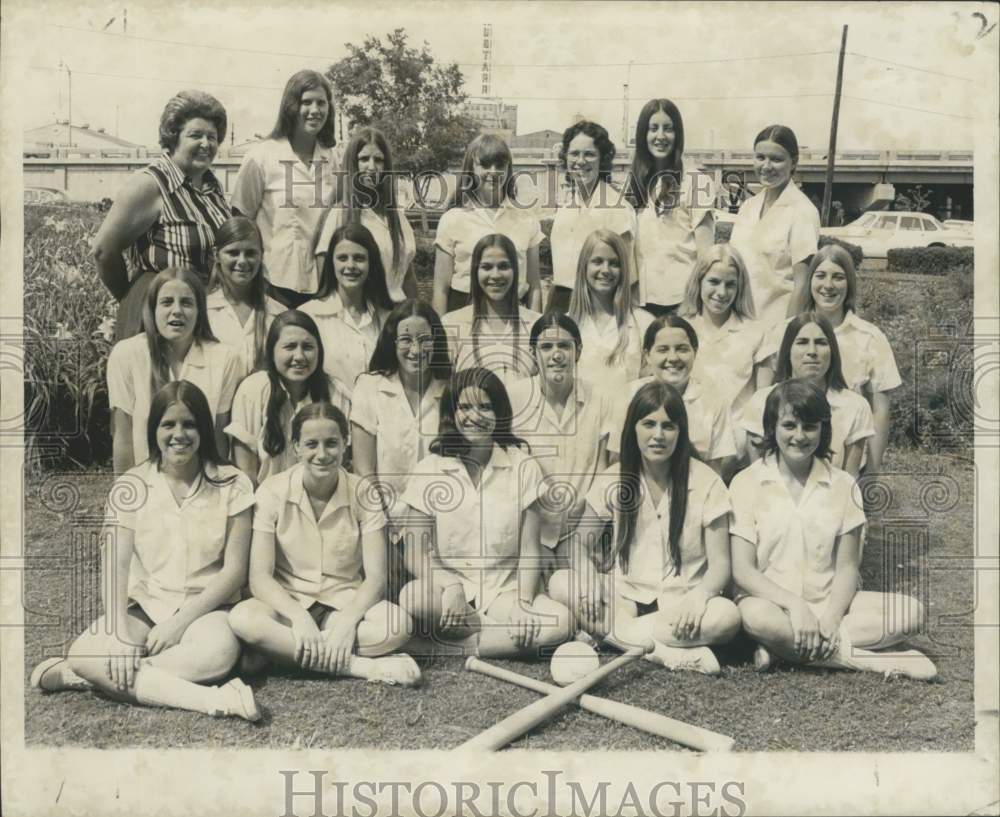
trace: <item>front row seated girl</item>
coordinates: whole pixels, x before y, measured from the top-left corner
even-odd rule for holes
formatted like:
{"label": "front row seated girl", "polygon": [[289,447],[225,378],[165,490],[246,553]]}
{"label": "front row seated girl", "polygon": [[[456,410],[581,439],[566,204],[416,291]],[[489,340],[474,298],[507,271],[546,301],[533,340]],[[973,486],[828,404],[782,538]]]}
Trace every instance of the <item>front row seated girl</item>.
{"label": "front row seated girl", "polygon": [[[554,573],[548,586],[553,598],[576,610],[578,627],[598,638],[612,638],[615,645],[653,642],[654,648],[645,658],[670,669],[689,669],[714,676],[720,673],[718,661],[708,646],[728,642],[740,631],[740,616],[733,602],[721,596],[730,583],[728,520],[730,506],[725,486],[713,470],[696,458],[688,433],[688,418],[683,399],[674,387],[657,379],[640,386],[628,407],[620,441],[621,461],[596,478],[587,496],[587,507],[571,541],[571,567]],[[613,530],[610,547],[603,534],[609,522]]]}
{"label": "front row seated girl", "polygon": [[400,592],[400,605],[412,616],[419,629],[433,637],[461,641],[484,657],[537,655],[538,648],[558,645],[570,637],[570,612],[543,592],[540,581],[540,523],[538,503],[543,474],[537,462],[520,448],[524,442],[511,432],[511,405],[501,380],[490,370],[475,367],[457,372],[442,393],[438,436],[430,445],[431,454],[419,462],[409,479],[401,499],[411,510],[402,525],[406,566],[414,578]]}
{"label": "front row seated girl", "polygon": [[254,495],[250,480],[234,466],[223,464],[217,450],[208,400],[198,387],[183,379],[163,386],[151,400],[146,429],[149,457],[117,478],[109,494],[102,540],[103,615],[72,644],[67,658],[49,658],[37,665],[31,676],[31,685],[44,690],[93,689],[121,701],[196,711],[215,716],[237,716],[254,722],[260,718],[251,689],[237,678],[221,686],[208,685],[228,675],[240,657],[240,646],[228,622],[227,609],[238,600],[246,580]]}
{"label": "front row seated girl", "polygon": [[859,539],[866,518],[852,475],[831,465],[832,411],[821,384],[811,379],[790,379],[771,389],[764,407],[762,457],[735,477],[729,489],[734,512],[730,529],[733,569],[744,630],[759,643],[754,662],[760,670],[770,665],[773,654],[789,661],[820,666],[872,671],[930,681],[937,674],[933,663],[918,651],[880,652],[919,632],[923,621],[923,608],[917,599],[902,595],[858,590],[860,551]]}
{"label": "front row seated girl", "polygon": [[268,478],[258,487],[249,572],[251,598],[239,603],[229,616],[232,629],[251,648],[282,665],[412,687],[421,679],[416,662],[406,654],[388,655],[410,639],[410,619],[400,608],[385,600],[387,567],[386,517],[377,498],[367,499],[359,478],[343,470],[342,463],[347,448],[348,420],[340,410],[323,400],[300,408],[292,423],[291,440],[298,462],[293,467]]}

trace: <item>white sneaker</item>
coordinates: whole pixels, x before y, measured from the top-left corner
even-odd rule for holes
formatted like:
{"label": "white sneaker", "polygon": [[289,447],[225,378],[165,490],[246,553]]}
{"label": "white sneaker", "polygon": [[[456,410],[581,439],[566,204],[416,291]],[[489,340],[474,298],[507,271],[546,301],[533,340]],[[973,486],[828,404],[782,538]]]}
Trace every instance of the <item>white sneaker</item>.
{"label": "white sneaker", "polygon": [[411,687],[419,684],[421,679],[421,671],[415,660],[405,652],[372,659],[373,672],[367,680],[375,682]]}
{"label": "white sneaker", "polygon": [[210,714],[216,717],[235,716],[251,722],[259,721],[261,716],[255,701],[252,689],[237,677],[227,683],[217,688],[222,704],[221,708],[213,710]]}
{"label": "white sneaker", "polygon": [[884,672],[885,679],[896,677],[906,677],[916,680],[929,681],[935,679],[938,673],[936,667],[931,660],[917,650],[909,650],[900,652],[882,653],[876,652],[880,659],[888,662]]}
{"label": "white sneaker", "polygon": [[78,691],[93,690],[92,685],[72,670],[65,658],[57,657],[51,657],[40,662],[33,670],[30,677],[30,686],[41,690],[50,692],[71,690]]}
{"label": "white sneaker", "polygon": [[698,647],[684,648],[665,645],[656,641],[654,651],[645,655],[646,659],[663,666],[673,671],[685,670],[713,676],[721,675],[721,668],[713,652],[707,647]]}

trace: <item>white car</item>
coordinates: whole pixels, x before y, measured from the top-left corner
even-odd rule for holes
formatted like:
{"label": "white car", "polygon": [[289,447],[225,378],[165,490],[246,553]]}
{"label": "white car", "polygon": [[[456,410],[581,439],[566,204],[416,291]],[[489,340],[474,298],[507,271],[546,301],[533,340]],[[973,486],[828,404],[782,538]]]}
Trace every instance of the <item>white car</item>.
{"label": "white car", "polygon": [[954,230],[965,233],[969,235],[974,235],[974,222],[970,220],[949,219],[942,222],[946,229]]}
{"label": "white car", "polygon": [[861,247],[866,258],[885,258],[889,249],[938,246],[973,247],[973,235],[963,230],[949,229],[933,216],[918,212],[884,211],[869,212],[850,224],[842,227],[821,228],[820,234],[838,238]]}

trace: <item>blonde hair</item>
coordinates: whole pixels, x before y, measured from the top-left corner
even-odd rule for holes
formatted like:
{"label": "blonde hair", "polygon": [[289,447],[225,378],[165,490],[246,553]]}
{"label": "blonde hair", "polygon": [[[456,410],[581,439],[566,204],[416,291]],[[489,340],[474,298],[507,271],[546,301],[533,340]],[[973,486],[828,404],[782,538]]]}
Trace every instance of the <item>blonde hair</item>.
{"label": "blonde hair", "polygon": [[701,293],[702,281],[712,267],[718,264],[735,268],[737,272],[737,294],[730,308],[738,317],[749,320],[757,318],[747,268],[743,258],[739,251],[729,243],[714,244],[698,261],[687,283],[683,300],[678,312],[680,316],[691,317],[702,314],[704,305]]}

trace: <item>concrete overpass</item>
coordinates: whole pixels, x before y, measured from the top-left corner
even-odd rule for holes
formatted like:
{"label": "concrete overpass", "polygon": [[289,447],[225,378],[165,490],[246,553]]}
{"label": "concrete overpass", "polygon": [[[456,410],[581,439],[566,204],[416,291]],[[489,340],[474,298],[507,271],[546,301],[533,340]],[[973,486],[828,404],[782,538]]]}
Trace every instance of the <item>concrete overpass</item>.
{"label": "concrete overpass", "polygon": [[[972,218],[973,156],[972,150],[912,150],[880,151],[845,150],[837,153],[833,198],[842,202],[849,216],[869,208],[891,206],[896,193],[918,184],[932,191],[932,212],[950,217]],[[152,147],[133,150],[81,150],[56,147],[46,155],[25,156],[23,163],[25,188],[47,188],[63,192],[70,200],[93,201],[114,197],[128,175],[146,165],[158,150]],[[737,187],[754,190],[753,155],[751,151],[688,149],[685,155],[691,166],[700,166],[712,174],[722,189]],[[557,172],[557,145],[546,149],[514,149],[515,169],[535,178],[534,188],[551,188]],[[820,200],[825,176],[825,150],[802,150],[796,177],[807,194]],[[213,167],[227,191],[231,187],[244,151],[223,148]],[[631,159],[631,151],[625,151],[616,158],[613,175],[618,182],[623,181]]]}

